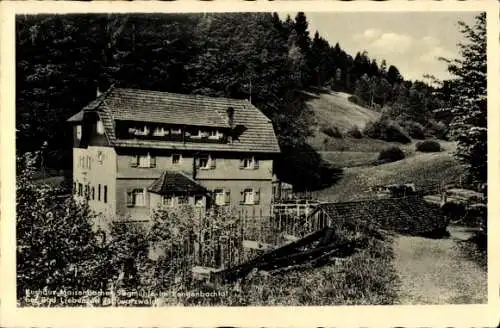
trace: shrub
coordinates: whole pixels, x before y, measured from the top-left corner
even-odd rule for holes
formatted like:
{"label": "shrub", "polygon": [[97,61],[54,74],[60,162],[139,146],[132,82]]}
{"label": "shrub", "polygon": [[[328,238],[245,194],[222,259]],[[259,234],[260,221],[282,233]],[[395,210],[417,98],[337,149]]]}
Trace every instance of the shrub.
{"label": "shrub", "polygon": [[354,125],[347,131],[347,135],[351,137],[359,139],[363,137],[361,130],[355,125]]}
{"label": "shrub", "polygon": [[425,128],[425,133],[427,137],[434,137],[443,140],[448,140],[448,128],[446,124],[440,121],[439,122],[434,120],[429,120]]}
{"label": "shrub", "polygon": [[356,96],[352,95],[347,98],[349,102],[353,103],[357,105],[363,106],[365,105],[363,101]]}
{"label": "shrub", "polygon": [[386,163],[393,162],[404,159],[405,155],[403,151],[398,147],[392,147],[385,149],[380,152],[378,157],[377,160],[378,163]]}
{"label": "shrub", "polygon": [[391,142],[410,143],[411,139],[401,126],[389,119],[385,118],[382,118],[376,121],[368,123],[364,129],[363,134],[371,138],[383,140]]}
{"label": "shrub", "polygon": [[408,133],[411,138],[418,139],[425,139],[426,135],[425,134],[425,129],[420,123],[412,121],[407,121],[402,123],[402,125]]}
{"label": "shrub", "polygon": [[437,141],[429,140],[424,140],[426,141],[418,142],[416,144],[416,150],[422,152],[439,152],[442,150],[441,146]]}
{"label": "shrub", "polygon": [[322,129],[322,132],[329,136],[333,138],[342,138],[343,136],[339,129],[337,127],[333,126],[329,127],[327,127]]}

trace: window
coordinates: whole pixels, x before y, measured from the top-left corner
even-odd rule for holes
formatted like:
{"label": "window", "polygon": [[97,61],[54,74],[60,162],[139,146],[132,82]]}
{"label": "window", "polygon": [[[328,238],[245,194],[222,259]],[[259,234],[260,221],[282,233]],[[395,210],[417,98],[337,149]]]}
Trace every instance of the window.
{"label": "window", "polygon": [[164,127],[158,127],[154,130],[153,135],[154,136],[164,136],[169,132],[165,130]]}
{"label": "window", "polygon": [[150,131],[146,125],[140,128],[130,129],[129,128],[129,132],[132,132],[133,130],[133,134],[137,136],[145,136],[149,135]]}
{"label": "window", "polygon": [[98,187],[98,201],[102,200],[101,199],[101,184],[99,184]]}
{"label": "window", "polygon": [[173,201],[174,199],[172,195],[164,195],[162,198],[162,202],[163,206],[173,207],[174,202]]}
{"label": "window", "polygon": [[215,158],[214,158],[209,155],[201,155],[199,158],[199,167],[202,169],[214,169],[215,167],[216,162]]}
{"label": "window", "polygon": [[215,195],[215,204],[218,205],[224,205],[225,203],[225,196],[224,189],[217,189],[214,191]]}
{"label": "window", "polygon": [[173,128],[170,130],[171,134],[176,135],[180,135],[182,132],[180,128]]}
{"label": "window", "polygon": [[85,197],[89,197],[90,195],[89,189],[90,189],[89,185],[85,185],[84,194]]}
{"label": "window", "polygon": [[97,121],[97,125],[96,129],[98,134],[100,135],[104,134],[104,126],[102,121],[100,120]]}
{"label": "window", "polygon": [[95,200],[95,187],[92,187],[91,190],[91,194],[92,200]]}
{"label": "window", "polygon": [[244,190],[243,199],[243,203],[246,204],[253,204],[254,202],[254,194],[253,189],[246,189]]}
{"label": "window", "polygon": [[145,205],[145,194],[144,189],[134,189],[128,192],[127,193],[127,206],[132,207],[144,207]]}
{"label": "window", "polygon": [[78,195],[81,196],[83,195],[83,187],[82,183],[78,183]]}
{"label": "window", "polygon": [[178,196],[177,199],[178,205],[187,205],[189,202],[189,198],[187,196],[183,195],[184,196]]}
{"label": "window", "polygon": [[218,205],[226,205],[230,203],[230,192],[231,191],[220,188],[221,189],[216,189],[214,190],[215,200],[215,204]]}
{"label": "window", "polygon": [[195,206],[199,207],[203,207],[204,205],[204,201],[203,196],[195,196]]}
{"label": "window", "polygon": [[243,169],[255,169],[259,168],[259,160],[254,157],[248,157],[240,160],[240,168]]}
{"label": "window", "polygon": [[173,154],[172,157],[172,164],[176,165],[180,164],[181,159],[181,155],[179,154]]}
{"label": "window", "polygon": [[76,128],[76,137],[79,141],[82,137],[82,127],[81,125],[77,125]]}
{"label": "window", "polygon": [[149,152],[147,155],[139,155],[131,158],[130,166],[132,167],[151,168],[156,167],[156,160],[155,156],[151,156]]}
{"label": "window", "polygon": [[201,130],[197,130],[196,134],[193,133],[191,136],[192,138],[196,138],[197,139],[201,138],[202,134],[202,131]]}
{"label": "window", "polygon": [[219,134],[218,130],[211,130],[209,133],[209,139],[217,139],[219,138]]}
{"label": "window", "polygon": [[73,182],[73,193],[76,194],[77,192],[77,183],[75,182]]}
{"label": "window", "polygon": [[104,185],[104,203],[107,203],[107,187],[108,186]]}
{"label": "window", "polygon": [[258,204],[260,201],[260,192],[258,189],[246,188],[241,192],[242,198],[240,203],[243,204]]}

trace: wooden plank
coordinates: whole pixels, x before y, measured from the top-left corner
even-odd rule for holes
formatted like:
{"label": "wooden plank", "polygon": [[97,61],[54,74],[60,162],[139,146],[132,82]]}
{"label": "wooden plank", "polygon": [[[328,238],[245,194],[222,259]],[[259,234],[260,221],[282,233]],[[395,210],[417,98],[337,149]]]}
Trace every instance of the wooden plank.
{"label": "wooden plank", "polygon": [[285,241],[290,243],[299,240],[299,238],[293,235],[288,234],[284,233],[282,236],[285,240]]}
{"label": "wooden plank", "polygon": [[296,249],[310,244],[324,236],[326,229],[320,230],[310,234],[301,239],[273,250],[255,258],[247,262],[232,268],[230,268],[220,272],[219,279],[227,281],[228,280],[234,280],[247,275],[250,271],[259,266],[259,264],[268,264],[269,261],[275,258],[280,258],[292,254],[296,254],[297,250]]}
{"label": "wooden plank", "polygon": [[195,266],[191,269],[193,277],[196,280],[209,280],[212,274],[220,271],[220,269],[211,267]]}
{"label": "wooden plank", "polygon": [[243,247],[248,249],[252,249],[264,251],[268,251],[272,250],[276,248],[274,245],[260,242],[251,240],[243,240]]}

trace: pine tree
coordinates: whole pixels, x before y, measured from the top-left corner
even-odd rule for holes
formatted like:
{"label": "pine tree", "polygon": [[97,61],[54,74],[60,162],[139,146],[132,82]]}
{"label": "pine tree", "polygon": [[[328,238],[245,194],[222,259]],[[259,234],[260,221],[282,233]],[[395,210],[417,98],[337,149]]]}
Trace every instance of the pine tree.
{"label": "pine tree", "polygon": [[458,142],[456,155],[459,159],[468,164],[470,181],[476,183],[487,183],[487,177],[487,69],[486,46],[486,14],[482,13],[477,16],[474,26],[470,26],[463,22],[459,22],[460,30],[469,42],[459,44],[461,58],[453,60],[442,59],[448,62],[448,71],[456,77],[453,81],[453,86],[450,99],[453,118],[450,126],[452,134]]}

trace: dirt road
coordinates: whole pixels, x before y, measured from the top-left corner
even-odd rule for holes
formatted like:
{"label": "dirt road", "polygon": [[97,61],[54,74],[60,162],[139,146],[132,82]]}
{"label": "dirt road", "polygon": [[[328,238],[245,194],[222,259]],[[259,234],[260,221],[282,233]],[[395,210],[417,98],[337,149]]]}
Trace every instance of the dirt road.
{"label": "dirt road", "polygon": [[475,304],[487,302],[487,272],[471,260],[465,258],[457,247],[457,243],[468,238],[472,234],[465,229],[457,227],[449,227],[450,237],[443,239],[432,239],[417,237],[398,236],[394,242],[394,260],[395,268],[401,280],[399,288],[399,304]]}

